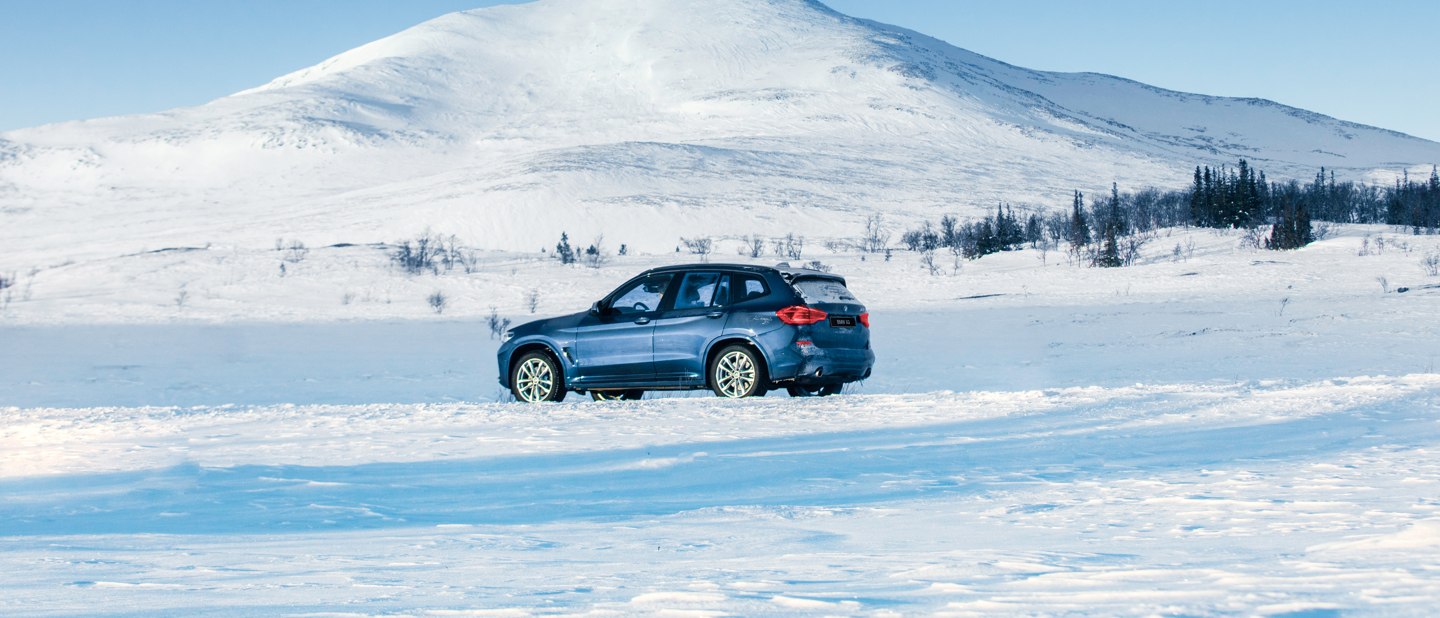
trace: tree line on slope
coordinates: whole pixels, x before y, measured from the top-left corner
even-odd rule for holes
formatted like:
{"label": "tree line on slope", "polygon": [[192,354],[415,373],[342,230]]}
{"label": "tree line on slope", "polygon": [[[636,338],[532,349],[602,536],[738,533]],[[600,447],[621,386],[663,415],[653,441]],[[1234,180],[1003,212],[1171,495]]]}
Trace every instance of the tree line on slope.
{"label": "tree line on slope", "polygon": [[1073,260],[1102,268],[1132,264],[1150,233],[1160,228],[1184,226],[1246,229],[1258,246],[1274,250],[1298,249],[1317,239],[1312,221],[1343,223],[1381,223],[1408,228],[1415,234],[1440,233],[1440,174],[1434,169],[1426,182],[1415,182],[1406,175],[1391,187],[1337,180],[1323,169],[1309,183],[1268,181],[1265,174],[1241,159],[1235,169],[1197,167],[1189,190],[1164,190],[1151,187],[1135,192],[1120,192],[1114,183],[1110,195],[1088,200],[1076,190],[1069,211],[1029,214],[1022,223],[1009,205],[997,205],[995,215],[964,222],[946,214],[937,225],[927,221],[901,235],[901,243],[911,250],[924,253],[946,248],[959,257],[970,259],[1029,246],[1044,249],[1066,245]]}

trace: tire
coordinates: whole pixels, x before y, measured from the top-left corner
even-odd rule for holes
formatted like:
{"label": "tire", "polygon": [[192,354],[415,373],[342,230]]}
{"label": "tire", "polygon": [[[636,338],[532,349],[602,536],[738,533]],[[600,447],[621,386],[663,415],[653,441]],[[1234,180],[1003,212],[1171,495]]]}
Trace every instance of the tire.
{"label": "tire", "polygon": [[596,390],[591,390],[590,393],[594,401],[640,400],[645,392],[640,389],[633,389],[629,390],[608,390],[604,391]]}
{"label": "tire", "polygon": [[521,357],[511,368],[509,381],[512,393],[517,401],[535,403],[548,401],[555,402],[563,401],[566,394],[563,374],[558,364],[550,354],[542,351],[532,351]]}
{"label": "tire", "polygon": [[823,397],[837,394],[842,390],[843,384],[828,384],[830,385],[808,386],[793,386],[786,388],[791,397],[814,397],[818,396]]}
{"label": "tire", "polygon": [[768,385],[768,375],[763,359],[749,347],[741,345],[732,345],[724,348],[713,359],[707,372],[712,390],[720,397],[729,398],[739,398],[765,395]]}

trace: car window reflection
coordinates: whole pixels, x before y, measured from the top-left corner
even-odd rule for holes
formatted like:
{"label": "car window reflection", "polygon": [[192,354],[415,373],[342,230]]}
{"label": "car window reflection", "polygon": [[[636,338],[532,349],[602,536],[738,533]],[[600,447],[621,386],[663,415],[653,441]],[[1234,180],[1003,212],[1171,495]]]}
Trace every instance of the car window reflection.
{"label": "car window reflection", "polygon": [[648,277],[633,284],[621,292],[611,304],[611,308],[614,312],[623,314],[640,313],[657,310],[673,275],[664,274]]}

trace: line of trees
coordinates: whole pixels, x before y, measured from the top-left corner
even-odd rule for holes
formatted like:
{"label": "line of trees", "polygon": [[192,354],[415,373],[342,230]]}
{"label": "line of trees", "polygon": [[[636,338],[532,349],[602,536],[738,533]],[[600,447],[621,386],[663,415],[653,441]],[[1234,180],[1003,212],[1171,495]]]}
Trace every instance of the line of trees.
{"label": "line of trees", "polygon": [[1197,167],[1189,197],[1190,224],[1206,227],[1252,227],[1270,224],[1304,215],[1313,220],[1340,223],[1385,224],[1410,228],[1415,234],[1440,232],[1440,175],[1434,167],[1428,181],[1417,182],[1410,179],[1407,173],[1391,186],[1381,186],[1351,181],[1337,181],[1333,171],[1322,168],[1310,182],[1268,182],[1263,171],[1257,172],[1242,159],[1235,170]]}
{"label": "line of trees", "polygon": [[1440,173],[1435,168],[1426,182],[1415,182],[1406,175],[1392,186],[1379,186],[1351,181],[1337,181],[1333,171],[1322,169],[1311,182],[1273,182],[1243,159],[1235,168],[1198,166],[1189,190],[1144,189],[1136,192],[1120,192],[1114,183],[1110,195],[1088,199],[1076,191],[1069,211],[1017,215],[1010,206],[998,206],[994,215],[963,222],[947,214],[937,225],[927,222],[902,234],[901,241],[911,251],[925,252],[943,248],[968,259],[1024,247],[1057,248],[1064,245],[1078,261],[1095,266],[1122,266],[1133,262],[1149,233],[1160,228],[1188,226],[1257,230],[1262,225],[1272,226],[1268,236],[1257,242],[1267,248],[1278,250],[1300,248],[1315,240],[1311,221],[1343,223],[1381,223],[1410,228],[1414,234],[1440,234]]}

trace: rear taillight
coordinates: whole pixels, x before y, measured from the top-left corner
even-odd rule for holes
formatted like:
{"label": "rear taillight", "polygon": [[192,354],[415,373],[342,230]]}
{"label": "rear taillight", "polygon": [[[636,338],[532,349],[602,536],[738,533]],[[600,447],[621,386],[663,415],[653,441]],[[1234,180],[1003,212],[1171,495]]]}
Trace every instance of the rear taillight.
{"label": "rear taillight", "polygon": [[858,318],[859,322],[865,326],[866,328],[870,328],[869,317],[868,311],[859,315]]}
{"label": "rear taillight", "polygon": [[783,323],[791,325],[810,325],[827,319],[828,315],[822,310],[801,306],[792,306],[780,310],[776,312],[777,316]]}

